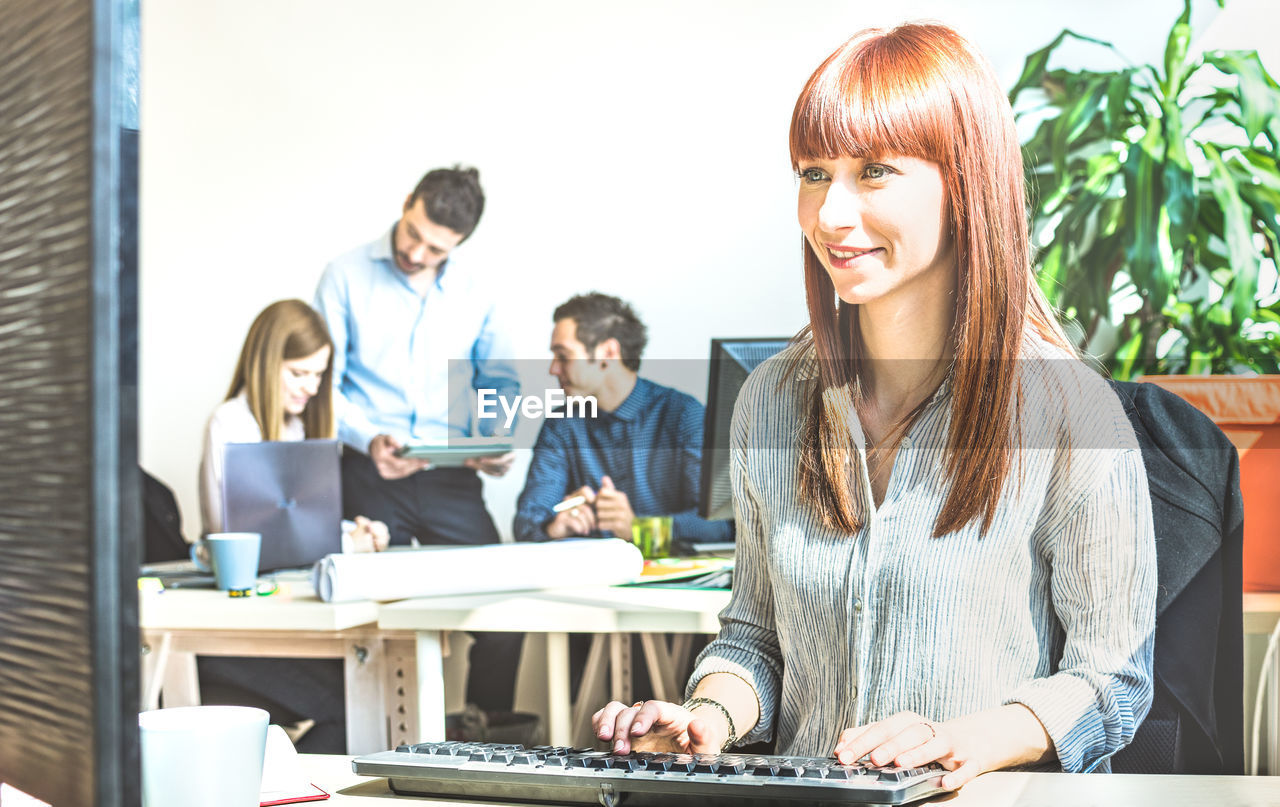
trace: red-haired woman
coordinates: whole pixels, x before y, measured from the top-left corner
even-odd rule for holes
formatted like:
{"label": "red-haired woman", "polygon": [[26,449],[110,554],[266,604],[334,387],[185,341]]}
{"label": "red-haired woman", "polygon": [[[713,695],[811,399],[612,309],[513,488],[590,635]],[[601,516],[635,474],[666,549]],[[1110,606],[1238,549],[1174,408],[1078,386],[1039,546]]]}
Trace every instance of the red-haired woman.
{"label": "red-haired woman", "polygon": [[1067,771],[1107,770],[1109,756],[1128,742],[1150,705],[1155,578],[1154,541],[1145,469],[1130,425],[1107,383],[1080,362],[1036,285],[1030,262],[1021,154],[1009,105],[985,59],[952,29],[930,23],[857,33],[816,69],[799,97],[790,126],[810,323],[799,342],[753,372],[737,400],[732,441],[738,552],[732,600],[721,616],[721,632],[700,657],[684,703],[609,704],[593,717],[597,736],[617,749],[714,752],[737,743],[776,739],[778,753],[913,767],[936,761],[948,770],[942,786],[956,789],[981,771],[1054,760]]}

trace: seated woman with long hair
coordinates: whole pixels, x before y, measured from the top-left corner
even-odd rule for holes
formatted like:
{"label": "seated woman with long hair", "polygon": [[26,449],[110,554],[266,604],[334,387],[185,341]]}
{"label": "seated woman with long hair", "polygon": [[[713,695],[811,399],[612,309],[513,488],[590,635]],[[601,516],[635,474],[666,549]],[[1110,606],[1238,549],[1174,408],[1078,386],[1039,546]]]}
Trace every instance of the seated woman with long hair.
{"label": "seated woman with long hair", "polygon": [[[256,317],[247,334],[225,401],[213,411],[205,430],[199,485],[201,510],[205,533],[222,531],[222,489],[224,448],[228,443],[334,438],[336,431],[332,389],[332,342],[323,318],[305,302],[296,299],[273,302]],[[359,515],[344,537],[352,548],[362,550],[385,549],[390,539],[385,524]]]}
{"label": "seated woman with long hair", "polygon": [[1068,771],[1107,770],[1109,756],[1127,743],[1150,707],[1156,572],[1151,510],[1143,459],[1120,403],[1102,378],[1080,361],[1036,285],[1030,260],[1022,159],[1009,104],[985,59],[952,29],[932,23],[855,34],[813,73],[796,103],[790,131],[810,325],[794,345],[756,369],[740,392],[732,432],[732,473],[738,536],[733,592],[718,636],[700,656],[685,703],[609,703],[593,717],[596,736],[617,749],[716,752],[732,744],[776,739],[778,753],[914,767],[937,761],[947,770],[942,786],[954,789],[983,771],[1042,762]]}
{"label": "seated woman with long hair", "polygon": [[[230,443],[331,438],[336,434],[332,394],[332,343],[323,319],[302,300],[285,300],[268,305],[254,320],[245,339],[226,400],[213,411],[205,431],[200,476],[200,499],[205,533],[222,530],[222,488],[224,447]],[[272,721],[286,726],[299,750],[311,753],[346,753],[343,660],[220,656],[197,658],[202,702],[257,706],[270,711]],[[359,552],[386,548],[390,538],[385,524],[358,516],[354,530],[344,526],[344,545]]]}

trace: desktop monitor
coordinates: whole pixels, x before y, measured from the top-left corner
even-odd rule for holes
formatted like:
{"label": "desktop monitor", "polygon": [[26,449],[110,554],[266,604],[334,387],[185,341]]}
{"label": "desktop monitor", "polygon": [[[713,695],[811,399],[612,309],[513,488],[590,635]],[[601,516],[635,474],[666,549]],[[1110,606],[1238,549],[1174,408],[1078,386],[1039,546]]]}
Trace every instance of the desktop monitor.
{"label": "desktop monitor", "polygon": [[708,381],[707,405],[703,438],[699,514],[706,519],[730,519],[734,517],[729,468],[730,425],[739,390],[754,368],[790,344],[790,338],[774,337],[770,338],[712,339]]}
{"label": "desktop monitor", "polygon": [[139,803],[138,723],[139,669],[137,577],[141,503],[136,443],[136,218],[136,110],[130,119],[123,56],[126,27],[136,52],[137,0],[7,0],[0,35],[0,259],[0,574],[0,781],[58,807],[115,807]]}

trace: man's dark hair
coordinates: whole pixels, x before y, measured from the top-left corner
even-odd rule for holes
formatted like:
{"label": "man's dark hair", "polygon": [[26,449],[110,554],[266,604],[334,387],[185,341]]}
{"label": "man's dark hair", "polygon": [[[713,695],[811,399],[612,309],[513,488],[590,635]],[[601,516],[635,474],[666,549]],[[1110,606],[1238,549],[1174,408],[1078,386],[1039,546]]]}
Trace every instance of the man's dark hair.
{"label": "man's dark hair", "polygon": [[410,205],[421,199],[426,214],[432,223],[446,227],[460,234],[464,241],[473,232],[481,216],[484,206],[484,196],[479,180],[479,174],[476,168],[456,165],[451,168],[442,168],[431,170],[422,177],[410,197]]}
{"label": "man's dark hair", "polygon": [[596,292],[573,296],[554,310],[553,323],[568,318],[574,319],[576,326],[576,337],[584,346],[589,353],[605,340],[613,338],[619,342],[622,364],[633,371],[639,371],[640,358],[647,341],[647,330],[630,305],[616,297]]}

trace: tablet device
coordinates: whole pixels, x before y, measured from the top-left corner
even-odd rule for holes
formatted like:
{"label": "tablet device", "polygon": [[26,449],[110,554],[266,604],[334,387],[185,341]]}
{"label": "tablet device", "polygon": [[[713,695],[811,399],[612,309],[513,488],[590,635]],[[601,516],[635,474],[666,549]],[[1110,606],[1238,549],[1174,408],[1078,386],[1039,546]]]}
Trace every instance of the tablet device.
{"label": "tablet device", "polygon": [[513,444],[506,438],[454,438],[443,444],[413,443],[405,445],[395,453],[402,458],[429,460],[434,467],[462,467],[467,459],[501,456],[513,450]]}

